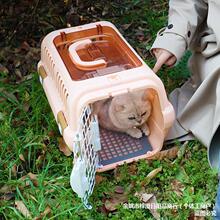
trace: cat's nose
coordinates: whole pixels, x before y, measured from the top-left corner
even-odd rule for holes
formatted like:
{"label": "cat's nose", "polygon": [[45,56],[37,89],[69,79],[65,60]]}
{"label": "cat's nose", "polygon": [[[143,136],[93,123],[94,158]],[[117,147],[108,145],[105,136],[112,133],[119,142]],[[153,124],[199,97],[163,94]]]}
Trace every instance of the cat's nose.
{"label": "cat's nose", "polygon": [[142,121],[142,119],[137,119],[137,122],[140,124]]}

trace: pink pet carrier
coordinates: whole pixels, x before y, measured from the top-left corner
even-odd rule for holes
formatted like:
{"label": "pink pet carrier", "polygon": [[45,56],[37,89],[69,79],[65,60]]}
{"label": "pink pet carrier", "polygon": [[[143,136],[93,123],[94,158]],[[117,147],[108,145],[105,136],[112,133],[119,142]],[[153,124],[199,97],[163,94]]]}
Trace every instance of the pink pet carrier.
{"label": "pink pet carrier", "polygon": [[[118,31],[114,25],[108,22],[103,21],[55,31],[47,35],[42,42],[41,51],[41,60],[38,65],[39,77],[58,125],[60,132],[69,148],[74,153],[74,164],[70,179],[70,182],[73,189],[83,201],[87,208],[91,207],[88,203],[88,198],[92,193],[95,183],[95,173],[113,169],[119,165],[146,158],[150,158],[162,148],[165,137],[174,120],[174,110],[167,98],[163,83],[143,61]],[[139,139],[132,138],[126,134],[110,131],[99,127],[97,116],[92,113],[92,104],[96,101],[126,93],[143,89],[149,89],[151,93],[152,112],[148,122],[151,134],[147,137],[145,136]]]}

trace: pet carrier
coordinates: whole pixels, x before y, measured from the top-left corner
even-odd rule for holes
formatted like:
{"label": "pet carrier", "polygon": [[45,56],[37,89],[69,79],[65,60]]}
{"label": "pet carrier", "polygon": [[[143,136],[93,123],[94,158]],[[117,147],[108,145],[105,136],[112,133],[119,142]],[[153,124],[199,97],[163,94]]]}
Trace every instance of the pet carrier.
{"label": "pet carrier", "polygon": [[[136,53],[119,32],[114,25],[109,22],[103,21],[84,25],[58,30],[49,34],[43,39],[41,49],[41,60],[38,65],[39,77],[58,125],[60,132],[69,148],[74,153],[74,164],[70,179],[70,183],[73,189],[82,200],[87,208],[92,208],[88,203],[88,199],[93,190],[95,182],[95,173],[112,169],[119,165],[145,158],[150,158],[162,148],[165,137],[174,120],[174,110],[167,98],[163,84],[161,81]],[[126,93],[143,89],[149,89],[151,94],[150,99],[152,106],[152,111],[148,123],[150,130],[150,135],[137,139],[131,137],[125,134],[111,131],[99,127],[97,116],[92,113],[92,104],[96,101]]]}

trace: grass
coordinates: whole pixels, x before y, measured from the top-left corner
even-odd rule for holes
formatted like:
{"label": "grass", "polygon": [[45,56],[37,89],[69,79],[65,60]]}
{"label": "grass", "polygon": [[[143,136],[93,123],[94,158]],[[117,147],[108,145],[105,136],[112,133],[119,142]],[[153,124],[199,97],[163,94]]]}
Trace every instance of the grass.
{"label": "grass", "polygon": [[[149,210],[145,209],[126,209],[123,205],[119,205],[116,211],[107,213],[100,211],[105,199],[110,197],[116,185],[123,186],[128,193],[128,203],[135,204],[141,202],[134,194],[143,190],[148,193],[153,193],[156,197],[158,203],[167,203],[180,205],[178,209],[167,209],[161,210],[161,216],[165,219],[188,219],[194,208],[186,204],[213,204],[216,193],[217,183],[216,172],[210,169],[207,159],[207,149],[197,141],[190,141],[184,152],[175,159],[156,160],[150,162],[140,161],[130,165],[123,165],[115,171],[111,171],[100,174],[104,180],[96,185],[90,200],[94,207],[90,211],[83,208],[80,200],[72,191],[69,184],[69,177],[72,166],[72,157],[66,157],[58,149],[58,142],[59,132],[51,110],[37,76],[35,72],[29,73],[29,79],[19,83],[15,83],[14,75],[2,73],[0,83],[0,190],[5,184],[8,188],[5,193],[0,193],[0,219],[24,219],[24,216],[15,208],[15,200],[22,200],[31,214],[32,218],[41,216],[48,205],[51,209],[50,213],[41,219],[154,219]],[[124,1],[120,4],[115,1],[96,7],[108,7],[112,14],[103,15],[103,19],[109,20],[116,24],[130,43],[135,48],[152,68],[154,61],[145,48],[149,48],[155,38],[157,30],[166,25],[167,15],[167,2],[160,0],[152,1],[154,2],[133,0],[134,1]],[[168,91],[182,84],[189,75],[186,66],[187,54],[183,61],[172,70],[163,67],[159,74]],[[148,173],[162,166],[162,171],[149,181],[146,177]],[[26,176],[25,180],[21,178],[30,172],[38,175],[36,179]],[[5,78],[9,79],[8,83],[3,82]],[[180,142],[174,145],[181,146]]]}

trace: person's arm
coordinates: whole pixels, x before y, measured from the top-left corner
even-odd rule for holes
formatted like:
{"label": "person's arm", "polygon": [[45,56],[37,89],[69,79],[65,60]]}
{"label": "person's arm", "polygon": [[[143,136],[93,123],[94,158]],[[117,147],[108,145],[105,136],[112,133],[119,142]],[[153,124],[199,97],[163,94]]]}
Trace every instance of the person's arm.
{"label": "person's arm", "polygon": [[205,0],[169,0],[169,16],[168,23],[167,27],[163,28],[158,32],[157,37],[152,46],[151,50],[154,55],[157,59],[157,63],[155,65],[155,72],[157,72],[164,63],[170,66],[174,65],[176,61],[179,61],[183,55],[185,51],[189,46],[193,38],[197,28],[206,18],[207,14],[208,6]]}

